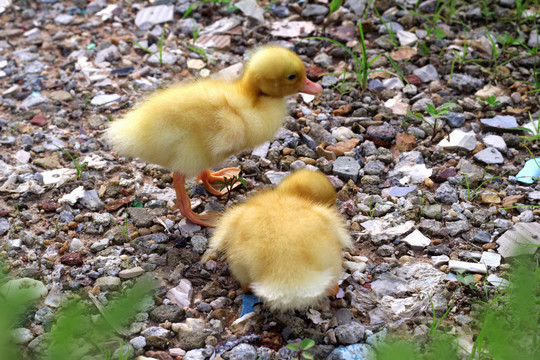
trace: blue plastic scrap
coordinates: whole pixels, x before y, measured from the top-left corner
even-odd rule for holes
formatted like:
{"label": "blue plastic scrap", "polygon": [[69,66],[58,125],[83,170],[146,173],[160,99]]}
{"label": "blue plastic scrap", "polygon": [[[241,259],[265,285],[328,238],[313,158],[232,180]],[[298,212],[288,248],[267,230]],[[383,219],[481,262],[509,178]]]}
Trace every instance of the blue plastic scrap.
{"label": "blue plastic scrap", "polygon": [[253,306],[259,303],[263,303],[261,299],[254,295],[243,295],[242,304],[242,309],[240,317],[244,316],[244,315],[249,313],[254,312]]}
{"label": "blue plastic scrap", "polygon": [[531,159],[526,162],[524,166],[519,172],[516,176],[516,179],[520,182],[528,184],[533,184],[534,180],[540,178],[540,158],[534,158],[536,159]]}

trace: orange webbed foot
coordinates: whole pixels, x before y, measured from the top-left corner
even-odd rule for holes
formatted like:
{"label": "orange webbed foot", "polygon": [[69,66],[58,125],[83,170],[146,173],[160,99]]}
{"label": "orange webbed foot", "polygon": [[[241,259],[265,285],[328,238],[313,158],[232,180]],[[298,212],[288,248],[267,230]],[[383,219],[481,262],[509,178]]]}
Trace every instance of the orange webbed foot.
{"label": "orange webbed foot", "polygon": [[[202,181],[206,189],[209,193],[213,195],[220,196],[224,195],[230,190],[224,187],[219,183],[214,183],[218,181],[225,182],[225,178],[230,179],[240,174],[240,168],[226,168],[213,173],[212,174],[209,170],[205,170],[198,175],[196,179],[197,182]],[[241,184],[240,182],[234,182],[230,188],[231,190],[235,188]]]}
{"label": "orange webbed foot", "polygon": [[338,283],[335,283],[328,291],[328,295],[334,297],[338,294],[340,289]]}
{"label": "orange webbed foot", "polygon": [[249,284],[241,284],[242,292],[243,290],[244,294],[251,294],[252,292],[252,291]]}
{"label": "orange webbed foot", "polygon": [[195,214],[191,208],[191,202],[189,197],[185,189],[185,175],[174,171],[173,180],[177,197],[175,208],[179,210],[181,214],[193,223],[207,227],[215,227],[219,217],[219,213],[215,211],[207,211],[201,214]]}

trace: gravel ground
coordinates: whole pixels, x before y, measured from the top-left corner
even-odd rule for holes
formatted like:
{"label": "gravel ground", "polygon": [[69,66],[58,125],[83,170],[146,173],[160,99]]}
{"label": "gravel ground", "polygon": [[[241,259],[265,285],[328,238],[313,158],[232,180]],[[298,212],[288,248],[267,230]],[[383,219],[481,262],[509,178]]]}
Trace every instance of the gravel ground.
{"label": "gravel ground", "polygon": [[[534,90],[538,74],[537,33],[531,28],[539,13],[531,4],[516,26],[514,0],[497,1],[486,11],[477,4],[463,4],[452,17],[446,8],[438,22],[425,21],[438,11],[437,1],[423,1],[415,11],[410,1],[375,1],[380,17],[366,0],[349,0],[331,15],[327,2],[260,1],[234,2],[236,9],[224,2],[206,2],[190,8],[191,0],[125,1],[114,3],[104,1],[2,0],[0,6],[0,257],[11,278],[27,278],[45,289],[34,309],[19,325],[15,337],[27,355],[39,351],[63,300],[79,296],[105,305],[115,291],[132,286],[134,279],[148,273],[159,280],[158,291],[123,333],[124,346],[141,359],[288,359],[294,354],[284,346],[310,337],[317,344],[309,351],[319,359],[352,359],[377,338],[396,328],[422,338],[431,320],[432,305],[440,318],[454,296],[455,302],[447,322],[470,343],[475,300],[486,286],[490,292],[504,280],[509,258],[515,254],[512,245],[520,239],[539,245],[540,198],[539,171],[531,155],[540,156],[539,140],[523,141],[522,137],[531,134],[514,128],[538,125],[540,97]],[[219,210],[244,200],[251,192],[277,184],[288,172],[305,167],[318,168],[328,176],[337,191],[339,212],[346,218],[355,247],[345,252],[342,294],[306,311],[272,314],[258,304],[250,314],[240,317],[244,296],[222,259],[200,262],[212,230],[189,223],[171,209],[175,197],[169,169],[116,155],[102,137],[107,124],[155,89],[186,80],[217,74],[236,76],[251,50],[271,41],[296,50],[306,65],[309,77],[324,86],[324,93],[315,99],[298,95],[288,99],[288,116],[273,140],[231,158],[219,167],[240,165],[248,187],[234,190],[229,202],[211,195],[189,179],[193,207]],[[328,40],[305,39],[309,36],[331,37],[359,54],[357,19],[361,19],[371,70],[365,90],[356,82],[354,62],[345,50]],[[477,286],[464,286],[455,275],[460,268],[472,272]]]}

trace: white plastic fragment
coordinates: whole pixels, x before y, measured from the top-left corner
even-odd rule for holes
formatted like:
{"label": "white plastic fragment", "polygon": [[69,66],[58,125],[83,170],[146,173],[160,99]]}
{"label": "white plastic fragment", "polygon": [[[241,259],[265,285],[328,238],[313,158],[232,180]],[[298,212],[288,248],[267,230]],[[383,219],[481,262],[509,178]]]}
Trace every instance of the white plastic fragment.
{"label": "white plastic fragment", "polygon": [[43,184],[46,185],[57,184],[61,184],[76,175],[76,169],[64,168],[60,169],[56,169],[42,172],[41,174],[43,178]]}
{"label": "white plastic fragment", "polygon": [[415,230],[410,234],[402,240],[404,242],[410,245],[410,247],[414,250],[418,251],[422,250],[427,246],[431,244],[431,243],[430,239],[423,235],[419,230]]}
{"label": "white plastic fragment", "polygon": [[486,274],[487,272],[487,266],[484,264],[466,262],[462,261],[450,260],[449,263],[449,271],[464,270],[474,273]]}

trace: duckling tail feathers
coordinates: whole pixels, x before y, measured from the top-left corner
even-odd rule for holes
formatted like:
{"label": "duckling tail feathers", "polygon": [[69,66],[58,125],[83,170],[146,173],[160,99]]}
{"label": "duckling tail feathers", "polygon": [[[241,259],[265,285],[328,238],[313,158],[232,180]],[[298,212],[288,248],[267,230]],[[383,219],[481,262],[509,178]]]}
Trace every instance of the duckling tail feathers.
{"label": "duckling tail feathers", "polygon": [[256,295],[264,300],[266,305],[272,310],[284,311],[292,309],[303,309],[316,304],[326,296],[328,295],[328,291],[337,280],[335,272],[331,268],[324,271],[312,271],[304,272],[301,277],[297,279],[293,276],[294,279],[289,278],[285,283],[282,279],[270,279],[257,282],[251,284],[251,289]]}

